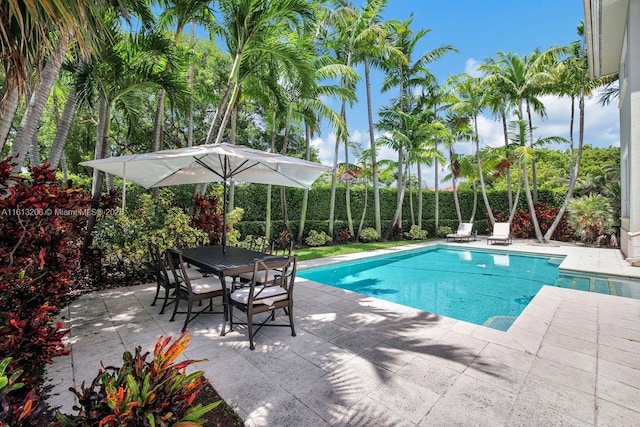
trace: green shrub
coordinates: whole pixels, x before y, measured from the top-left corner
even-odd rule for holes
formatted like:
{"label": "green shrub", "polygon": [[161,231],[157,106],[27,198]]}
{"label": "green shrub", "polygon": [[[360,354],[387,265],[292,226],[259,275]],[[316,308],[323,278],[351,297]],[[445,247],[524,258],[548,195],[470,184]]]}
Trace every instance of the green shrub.
{"label": "green shrub", "polygon": [[365,243],[377,241],[379,240],[380,236],[377,231],[373,228],[371,227],[366,227],[368,228],[364,228],[360,234],[360,240]]}
{"label": "green shrub", "polygon": [[176,361],[185,349],[190,339],[184,332],[170,345],[170,338],[160,337],[156,344],[151,361],[147,361],[149,352],[142,354],[141,347],[136,347],[134,355],[127,351],[123,355],[123,367],[103,367],[88,388],[82,385],[80,391],[70,388],[77,397],[80,408],[77,415],[57,414],[58,425],[63,426],[111,425],[118,426],[137,426],[202,425],[204,414],[218,406],[222,401],[214,402],[204,407],[200,404],[193,406],[193,401],[206,384],[201,370],[186,375],[184,369],[196,361],[192,360]]}
{"label": "green shrub", "polygon": [[436,234],[437,237],[441,238],[445,238],[447,235],[452,233],[452,228],[449,226],[440,226],[437,231]]}
{"label": "green shrub", "polygon": [[596,242],[600,236],[612,232],[614,223],[613,210],[607,199],[603,196],[599,194],[592,194],[590,195],[573,199],[569,202],[568,209],[568,221],[575,231],[578,236],[584,241],[592,243]]}
{"label": "green shrub", "polygon": [[426,239],[428,234],[426,230],[422,230],[418,225],[412,225],[410,230],[408,233],[410,239],[413,240],[424,240]]}
{"label": "green shrub", "polygon": [[305,241],[307,245],[312,246],[323,246],[331,242],[334,240],[323,231],[318,233],[316,230],[311,230],[308,236]]}
{"label": "green shrub", "polygon": [[97,224],[93,234],[94,247],[99,249],[108,262],[116,264],[123,272],[130,274],[143,267],[145,261],[149,258],[148,251],[149,243],[156,245],[161,252],[169,248],[177,248],[192,247],[208,243],[208,233],[191,225],[192,218],[181,209],[172,205],[171,193],[162,191],[156,199],[152,199],[150,195],[146,194],[142,196],[140,209],[134,214],[128,213],[106,216]]}

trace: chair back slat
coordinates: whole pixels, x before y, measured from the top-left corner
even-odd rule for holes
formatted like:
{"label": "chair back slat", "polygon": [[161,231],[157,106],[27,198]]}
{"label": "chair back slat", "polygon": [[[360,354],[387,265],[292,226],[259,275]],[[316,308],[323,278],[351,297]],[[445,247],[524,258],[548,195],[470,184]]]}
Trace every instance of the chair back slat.
{"label": "chair back slat", "polygon": [[273,256],[290,256],[293,250],[294,242],[292,239],[277,239],[273,241],[269,249],[269,254]]}
{"label": "chair back slat", "polygon": [[149,243],[149,257],[150,255],[149,265],[155,275],[157,280],[160,285],[165,286],[171,286],[171,281],[167,271],[169,265],[166,257],[161,254],[159,247],[153,243]]}
{"label": "chair back slat", "polygon": [[285,257],[279,256],[269,256],[254,261],[253,278],[251,284],[249,295],[249,302],[261,299],[270,293],[269,288],[279,287],[285,290],[287,294],[287,299],[291,299],[297,268],[297,256],[289,256]]}
{"label": "chair back slat", "polygon": [[168,263],[174,277],[177,292],[184,292],[190,296],[193,294],[191,283],[187,274],[181,251],[174,249],[168,249],[167,252]]}

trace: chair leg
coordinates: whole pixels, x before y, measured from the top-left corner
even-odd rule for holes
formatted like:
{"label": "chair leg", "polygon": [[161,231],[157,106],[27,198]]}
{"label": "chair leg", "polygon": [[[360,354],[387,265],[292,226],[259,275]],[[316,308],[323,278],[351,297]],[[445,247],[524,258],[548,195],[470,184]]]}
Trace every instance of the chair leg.
{"label": "chair leg", "polygon": [[179,303],[179,299],[177,295],[176,294],[176,298],[174,304],[174,309],[172,315],[171,319],[170,317],[170,322],[174,321],[175,317],[176,314],[178,309]]}
{"label": "chair leg", "polygon": [[[151,306],[155,306],[159,295],[161,285],[159,284],[161,283],[157,283],[157,286],[155,296],[153,301],[151,305]],[[162,315],[162,312],[161,313]]]}
{"label": "chair leg", "polygon": [[169,288],[165,288],[165,293],[164,298],[163,305],[159,314],[163,314],[165,309],[168,305],[169,295]]}
{"label": "chair leg", "polygon": [[185,331],[190,320],[191,315],[193,306],[193,301],[191,300],[189,300],[188,304],[187,315],[182,331],[183,332]]}
{"label": "chair leg", "polygon": [[288,310],[290,326],[291,328],[292,336],[296,336],[294,325],[293,317],[292,306],[290,306]]}
{"label": "chair leg", "polygon": [[250,350],[254,350],[255,348],[253,340],[253,336],[252,319],[252,314],[248,313],[247,316],[247,325],[249,338],[250,344]]}

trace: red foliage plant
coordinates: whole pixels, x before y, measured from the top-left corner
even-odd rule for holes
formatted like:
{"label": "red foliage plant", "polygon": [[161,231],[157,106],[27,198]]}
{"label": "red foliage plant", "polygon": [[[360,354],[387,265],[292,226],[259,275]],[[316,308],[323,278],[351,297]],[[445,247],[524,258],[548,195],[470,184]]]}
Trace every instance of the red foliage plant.
{"label": "red foliage plant", "polygon": [[[529,210],[525,208],[521,209],[517,209],[511,224],[511,232],[514,238],[535,238],[535,232]],[[549,207],[546,203],[542,202],[534,204],[536,215],[542,234],[545,234],[553,222],[559,210],[559,207]],[[564,214],[551,238],[558,241],[568,241],[572,240],[574,233],[573,229],[569,226]],[[497,222],[507,222],[509,217],[508,213],[498,212],[494,211],[494,216]]]}
{"label": "red foliage plant", "polygon": [[13,174],[10,158],[0,162],[0,192],[4,193],[0,200],[0,275],[0,334],[3,338],[0,343],[0,357],[11,356],[25,373],[25,383],[34,378],[34,372],[46,362],[51,362],[51,357],[65,352],[61,339],[67,331],[61,331],[61,325],[52,323],[51,316],[70,291],[73,283],[72,274],[78,267],[83,232],[86,225],[89,197],[81,188],[69,188],[61,183],[47,164],[31,168],[31,178],[25,179]]}
{"label": "red foliage plant", "polygon": [[[190,222],[191,226],[208,233],[209,237],[209,241],[213,244],[220,243],[222,238],[223,219],[222,215],[219,211],[219,202],[217,197],[213,195],[205,196],[199,195],[194,197],[193,201],[194,207],[194,213]],[[227,233],[231,230],[227,225]]]}
{"label": "red foliage plant", "polygon": [[349,230],[345,229],[338,232],[338,243],[347,243],[352,241],[352,236]]}

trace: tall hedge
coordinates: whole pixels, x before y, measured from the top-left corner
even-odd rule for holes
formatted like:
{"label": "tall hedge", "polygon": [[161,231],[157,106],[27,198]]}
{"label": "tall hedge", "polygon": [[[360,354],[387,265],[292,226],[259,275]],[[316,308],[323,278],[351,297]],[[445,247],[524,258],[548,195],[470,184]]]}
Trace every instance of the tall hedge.
{"label": "tall hedge", "polygon": [[[264,234],[267,185],[244,184],[235,186],[235,206],[244,208],[243,220],[236,226],[242,235],[255,234]],[[330,197],[330,186],[313,187],[309,192],[307,215],[305,225],[305,235],[312,229],[325,232],[328,228]],[[289,219],[293,234],[297,234],[304,189],[286,188],[285,192]],[[439,195],[439,224],[457,228],[457,221],[453,192],[443,191]],[[396,188],[381,188],[380,193],[381,216],[383,231],[389,226],[395,213],[397,193]],[[285,229],[282,208],[280,187],[272,187],[272,235],[276,235]],[[345,187],[337,187],[334,227],[335,232],[348,228],[347,219],[345,193]],[[435,193],[430,190],[423,190],[423,228],[432,232],[435,224]],[[352,187],[350,191],[351,197],[351,210],[354,223],[354,229],[358,227],[364,205],[365,191],[363,187]],[[508,212],[508,200],[506,191],[489,191],[488,196],[492,209],[503,212]],[[463,220],[469,220],[472,211],[474,195],[472,191],[460,191],[458,195]],[[479,233],[487,233],[486,223],[487,219],[482,195],[478,191],[478,206],[475,219],[476,228]],[[545,202],[550,206],[559,206],[565,194],[546,190],[539,190],[539,201]],[[370,188],[367,197],[367,210],[365,220],[365,227],[375,227],[374,197]],[[403,229],[408,230],[412,222],[410,214],[409,195],[406,192],[403,207]],[[412,194],[415,216],[418,211],[418,203],[417,190]],[[521,191],[519,206],[523,208],[527,207],[524,191]]]}

